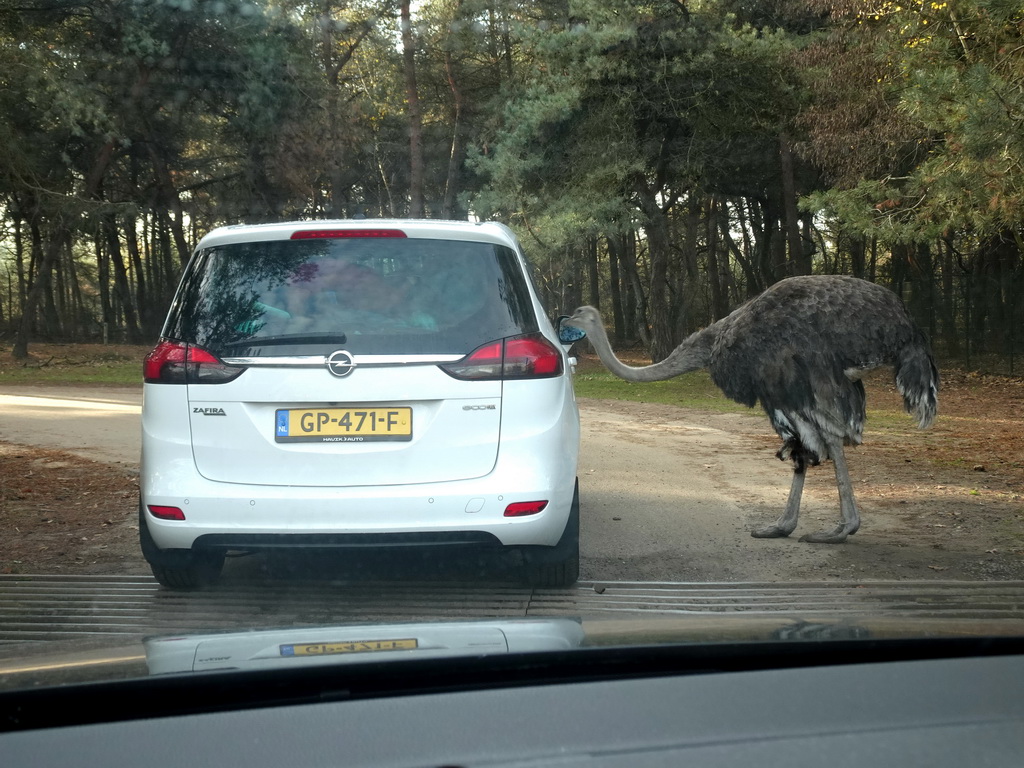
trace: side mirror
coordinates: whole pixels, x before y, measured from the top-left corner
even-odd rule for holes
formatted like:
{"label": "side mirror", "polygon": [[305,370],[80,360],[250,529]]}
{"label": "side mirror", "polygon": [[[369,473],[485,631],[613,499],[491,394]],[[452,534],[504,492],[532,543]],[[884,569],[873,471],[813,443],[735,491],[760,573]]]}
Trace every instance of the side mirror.
{"label": "side mirror", "polygon": [[559,340],[561,344],[568,346],[586,337],[585,331],[568,324],[565,321],[569,320],[569,316],[563,315],[558,317],[556,322]]}

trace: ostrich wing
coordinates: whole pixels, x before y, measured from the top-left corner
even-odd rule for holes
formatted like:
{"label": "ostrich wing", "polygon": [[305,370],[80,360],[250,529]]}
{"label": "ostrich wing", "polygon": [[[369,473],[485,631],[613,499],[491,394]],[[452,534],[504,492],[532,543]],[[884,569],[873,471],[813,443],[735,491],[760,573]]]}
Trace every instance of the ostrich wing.
{"label": "ostrich wing", "polygon": [[730,397],[751,407],[759,401],[783,440],[796,439],[820,458],[828,458],[828,443],[860,443],[865,412],[865,393],[859,378],[866,371],[882,365],[899,365],[909,345],[913,347],[921,336],[896,295],[882,287],[858,279],[838,276],[817,276],[784,279],[722,320],[709,368],[714,382]]}

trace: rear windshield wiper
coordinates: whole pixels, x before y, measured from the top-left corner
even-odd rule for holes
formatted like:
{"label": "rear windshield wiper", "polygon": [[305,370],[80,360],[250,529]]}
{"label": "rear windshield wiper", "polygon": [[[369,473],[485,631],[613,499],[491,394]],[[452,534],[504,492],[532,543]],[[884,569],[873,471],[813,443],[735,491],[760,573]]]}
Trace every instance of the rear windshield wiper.
{"label": "rear windshield wiper", "polygon": [[345,344],[347,340],[346,334],[339,332],[316,332],[314,333],[288,334],[260,337],[251,337],[247,339],[222,344],[220,349],[236,349],[241,347],[248,348],[259,346],[281,345],[279,346],[325,343]]}

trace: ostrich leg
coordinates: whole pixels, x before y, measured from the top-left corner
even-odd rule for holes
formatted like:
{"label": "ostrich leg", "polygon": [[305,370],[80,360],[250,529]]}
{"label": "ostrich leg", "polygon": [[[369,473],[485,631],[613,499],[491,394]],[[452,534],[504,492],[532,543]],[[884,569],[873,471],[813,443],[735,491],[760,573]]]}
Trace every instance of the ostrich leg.
{"label": "ostrich leg", "polygon": [[859,528],[859,515],[854,498],[852,484],[846,463],[842,443],[830,443],[829,450],[834,464],[840,504],[841,521],[836,528],[831,531],[823,531],[805,535],[799,540],[814,543],[843,543],[848,535],[854,534]]}
{"label": "ostrich leg", "polygon": [[773,538],[789,536],[796,527],[798,518],[802,493],[805,477],[805,463],[801,461],[795,465],[790,492],[784,512],[774,524],[755,529],[750,534],[756,538]]}

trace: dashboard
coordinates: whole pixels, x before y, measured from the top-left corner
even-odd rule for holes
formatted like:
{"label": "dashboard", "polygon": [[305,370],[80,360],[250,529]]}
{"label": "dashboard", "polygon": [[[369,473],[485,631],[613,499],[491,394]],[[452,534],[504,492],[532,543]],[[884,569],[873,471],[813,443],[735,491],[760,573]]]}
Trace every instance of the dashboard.
{"label": "dashboard", "polygon": [[[393,663],[354,677],[349,669],[336,679],[323,672],[292,681],[250,675],[241,684],[228,675],[213,674],[61,688],[0,696],[6,732],[0,734],[0,754],[6,767],[103,765],[107,768],[200,765],[303,768],[307,766],[631,766],[830,766],[1020,766],[1024,749],[1024,655],[1003,649],[992,655],[913,658],[902,652],[879,661],[865,661],[869,654],[837,655],[835,664],[822,664],[813,650],[803,659],[789,648],[786,662],[765,669],[762,659],[691,652],[688,667],[660,648],[631,648],[628,657],[603,648],[552,659],[536,656],[502,660],[498,672],[487,658],[429,667]],[[77,702],[89,712],[60,714]],[[561,671],[552,676],[549,664],[558,664]],[[375,675],[380,688],[367,687]]]}

